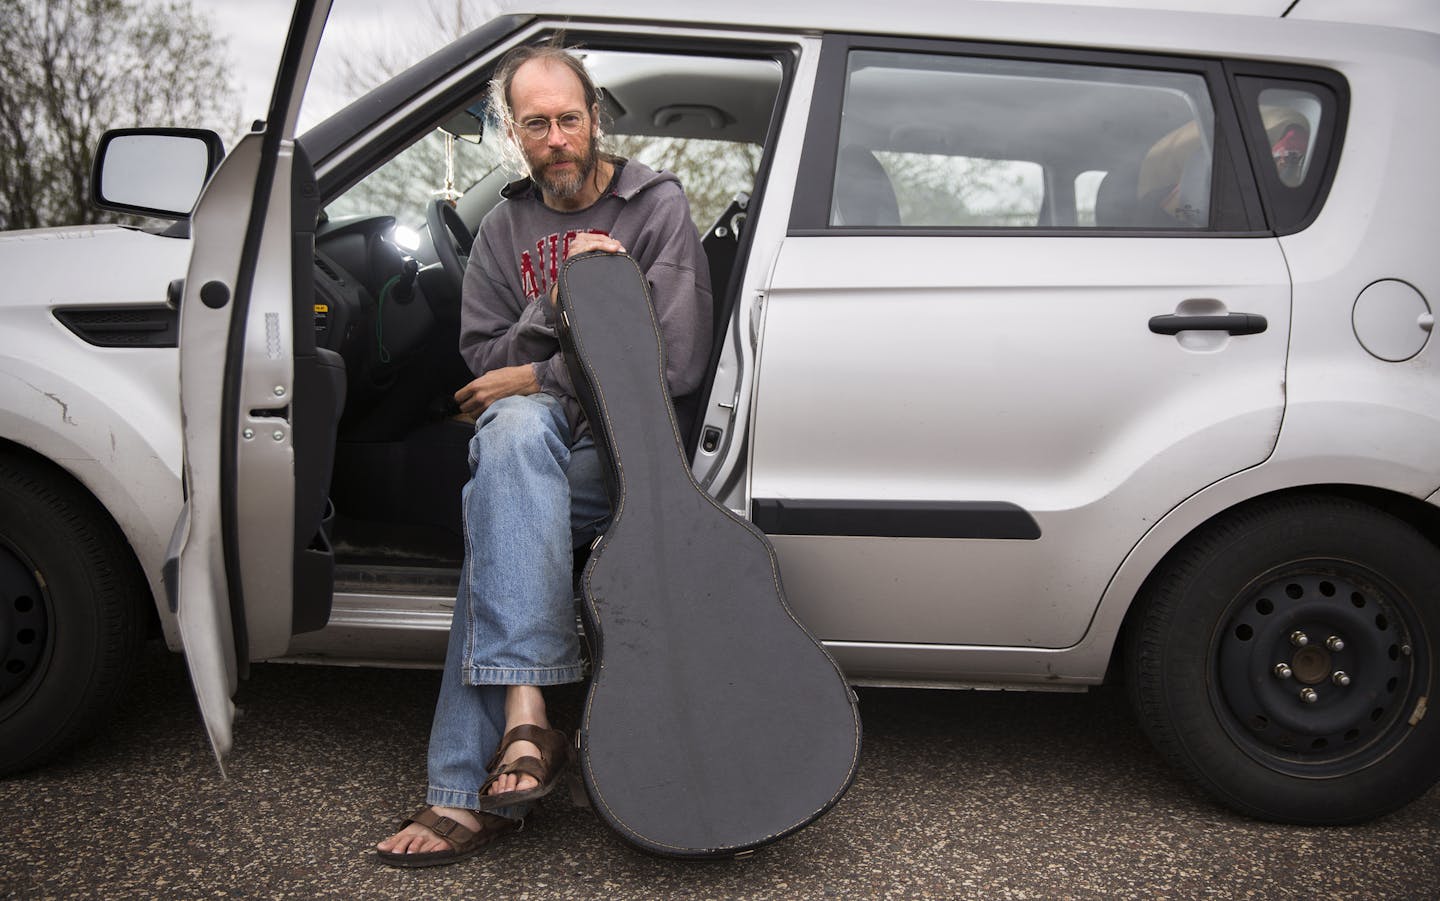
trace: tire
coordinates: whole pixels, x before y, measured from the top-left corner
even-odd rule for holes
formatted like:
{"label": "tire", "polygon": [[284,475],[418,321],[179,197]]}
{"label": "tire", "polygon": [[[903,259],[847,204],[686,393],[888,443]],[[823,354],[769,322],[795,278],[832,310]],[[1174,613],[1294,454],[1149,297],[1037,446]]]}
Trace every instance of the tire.
{"label": "tire", "polygon": [[1185,541],[1148,581],[1126,644],[1129,689],[1141,724],[1161,753],[1215,798],[1243,814],[1274,821],[1312,825],[1352,824],[1390,813],[1423,794],[1440,776],[1440,712],[1424,713],[1437,688],[1436,640],[1440,638],[1440,551],[1407,523],[1362,504],[1338,498],[1292,497],[1261,501],[1236,510]]}
{"label": "tire", "polygon": [[37,766],[93,735],[106,722],[127,687],[140,654],[146,621],[141,602],[149,596],[124,538],[103,509],[76,483],[41,462],[0,454],[0,776]]}

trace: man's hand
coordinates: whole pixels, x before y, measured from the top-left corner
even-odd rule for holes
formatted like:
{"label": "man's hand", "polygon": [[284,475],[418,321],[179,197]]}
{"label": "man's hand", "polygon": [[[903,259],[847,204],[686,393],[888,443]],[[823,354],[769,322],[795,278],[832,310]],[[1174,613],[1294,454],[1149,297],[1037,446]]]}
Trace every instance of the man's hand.
{"label": "man's hand", "polygon": [[[565,257],[567,260],[572,257],[586,252],[599,251],[611,253],[625,253],[626,250],[622,244],[610,236],[585,232],[577,235],[570,241]],[[551,286],[549,293],[549,301],[553,307],[558,302],[558,283]]]}
{"label": "man's hand", "polygon": [[566,255],[566,259],[585,252],[598,251],[613,253],[622,253],[626,252],[625,248],[615,239],[607,235],[584,232],[576,235],[570,242]]}
{"label": "man's hand", "polygon": [[462,387],[454,396],[462,414],[473,421],[491,404],[505,397],[538,393],[540,387],[534,376],[534,372],[530,363],[516,366],[506,367],[491,370]]}

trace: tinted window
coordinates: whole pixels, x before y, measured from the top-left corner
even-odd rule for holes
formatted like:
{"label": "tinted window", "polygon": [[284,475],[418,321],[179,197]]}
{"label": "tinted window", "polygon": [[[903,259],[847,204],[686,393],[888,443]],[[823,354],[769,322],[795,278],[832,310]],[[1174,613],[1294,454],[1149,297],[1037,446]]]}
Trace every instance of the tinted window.
{"label": "tinted window", "polygon": [[1314,156],[1313,150],[1322,119],[1322,103],[1315,91],[1284,88],[1265,88],[1258,93],[1258,106],[1278,179],[1287,188],[1298,188],[1304,183]]}
{"label": "tinted window", "polygon": [[1272,229],[1283,235],[1305,228],[1318,214],[1333,174],[1343,131],[1348,92],[1344,80],[1331,71],[1294,69],[1301,78],[1283,77],[1289,68],[1265,67],[1279,76],[1240,74],[1236,78],[1244,126],[1250,131],[1247,140]]}
{"label": "tinted window", "polygon": [[848,55],[847,76],[829,222],[834,227],[1013,227],[1203,228],[1209,226],[1215,116],[1200,75],[1109,67],[855,50]]}

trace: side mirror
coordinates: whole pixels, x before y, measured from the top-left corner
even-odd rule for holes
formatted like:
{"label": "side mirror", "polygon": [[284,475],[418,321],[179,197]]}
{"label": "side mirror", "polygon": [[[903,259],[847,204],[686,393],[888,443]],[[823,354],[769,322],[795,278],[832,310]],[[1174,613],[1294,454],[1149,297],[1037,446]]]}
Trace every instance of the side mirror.
{"label": "side mirror", "polygon": [[90,202],[100,209],[172,219],[188,218],[201,191],[223,156],[223,143],[215,132],[199,129],[158,128],[111,129],[103,134],[96,152],[90,187]]}

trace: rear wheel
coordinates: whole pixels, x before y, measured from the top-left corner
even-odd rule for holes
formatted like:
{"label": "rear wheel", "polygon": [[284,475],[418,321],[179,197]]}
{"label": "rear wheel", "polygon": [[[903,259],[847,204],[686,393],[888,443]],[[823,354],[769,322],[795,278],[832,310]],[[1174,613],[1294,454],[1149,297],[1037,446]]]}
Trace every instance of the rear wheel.
{"label": "rear wheel", "polygon": [[37,765],[90,736],[105,722],[126,687],[140,653],[144,623],[139,600],[147,595],[122,536],[103,510],[71,480],[33,461],[0,455],[0,776]]}
{"label": "rear wheel", "polygon": [[1436,639],[1440,634],[1440,551],[1409,525],[1375,509],[1347,500],[1313,497],[1260,502],[1232,513],[1185,542],[1149,584],[1127,647],[1131,692],[1143,727],[1163,753],[1213,795],[1241,812],[1268,819],[1307,824],[1351,824],[1388,813],[1421,795],[1440,777],[1440,716],[1425,716],[1437,686]]}

